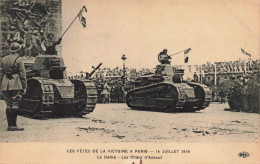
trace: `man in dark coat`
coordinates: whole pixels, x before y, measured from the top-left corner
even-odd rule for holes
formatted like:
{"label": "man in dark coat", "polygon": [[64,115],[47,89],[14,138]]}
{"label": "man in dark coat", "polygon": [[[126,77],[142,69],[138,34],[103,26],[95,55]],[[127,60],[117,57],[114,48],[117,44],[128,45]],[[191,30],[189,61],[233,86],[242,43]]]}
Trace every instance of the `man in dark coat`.
{"label": "man in dark coat", "polygon": [[198,76],[196,72],[194,72],[193,78],[194,82],[198,82]]}
{"label": "man in dark coat", "polygon": [[169,50],[165,49],[163,51],[158,54],[158,59],[161,64],[170,64],[170,60],[171,58],[167,53],[167,51]]}
{"label": "man in dark coat", "polygon": [[7,131],[20,131],[25,129],[17,127],[17,122],[16,124],[18,108],[20,103],[21,97],[23,91],[25,94],[26,86],[26,78],[25,69],[23,64],[21,58],[19,58],[19,54],[21,50],[22,46],[19,43],[15,42],[11,44],[10,53],[10,54],[2,58],[1,62],[0,63],[0,79],[1,91],[3,95],[4,99],[6,103],[6,114],[8,126]]}
{"label": "man in dark coat", "polygon": [[221,99],[220,101],[221,105],[223,103],[225,103],[225,96],[226,96],[223,88],[221,87],[219,90],[219,95]]}
{"label": "man in dark coat", "polygon": [[234,99],[235,95],[235,90],[234,85],[235,77],[231,77],[231,83],[228,89],[228,95],[227,93],[228,103],[229,104],[231,112],[232,111],[236,109],[234,108],[236,108]]}
{"label": "man in dark coat", "polygon": [[235,104],[235,108],[231,111],[238,112],[242,110],[243,110],[242,92],[242,89],[241,76],[238,76],[236,80],[234,80],[234,86],[233,84],[234,89],[233,96],[233,100]]}

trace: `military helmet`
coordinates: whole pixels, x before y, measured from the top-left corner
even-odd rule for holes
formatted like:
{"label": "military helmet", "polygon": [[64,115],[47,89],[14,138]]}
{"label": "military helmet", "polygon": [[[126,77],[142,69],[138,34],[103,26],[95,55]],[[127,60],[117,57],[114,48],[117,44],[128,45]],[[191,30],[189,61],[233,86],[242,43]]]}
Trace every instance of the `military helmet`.
{"label": "military helmet", "polygon": [[19,51],[22,47],[22,45],[18,44],[20,43],[15,42],[13,43],[12,43],[10,48],[10,52],[15,52]]}
{"label": "military helmet", "polygon": [[163,51],[169,51],[167,49],[163,49]]}

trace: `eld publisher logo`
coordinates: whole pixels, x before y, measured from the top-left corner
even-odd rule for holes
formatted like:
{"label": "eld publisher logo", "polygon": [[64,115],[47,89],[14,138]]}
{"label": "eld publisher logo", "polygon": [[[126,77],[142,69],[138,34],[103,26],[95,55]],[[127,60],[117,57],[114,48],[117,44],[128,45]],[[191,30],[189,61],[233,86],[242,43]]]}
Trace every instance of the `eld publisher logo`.
{"label": "eld publisher logo", "polygon": [[240,157],[245,158],[249,157],[249,153],[244,151],[242,152],[241,152],[237,155]]}

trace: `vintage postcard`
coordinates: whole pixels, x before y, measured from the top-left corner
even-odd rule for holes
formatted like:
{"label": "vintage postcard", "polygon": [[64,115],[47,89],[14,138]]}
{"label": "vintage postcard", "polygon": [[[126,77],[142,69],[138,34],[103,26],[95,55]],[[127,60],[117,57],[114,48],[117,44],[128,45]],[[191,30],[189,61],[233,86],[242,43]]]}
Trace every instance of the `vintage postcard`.
{"label": "vintage postcard", "polygon": [[260,58],[259,54],[260,18],[260,1],[253,0],[117,0],[0,0],[0,78],[1,94],[0,107],[0,163],[54,163],[129,164],[216,163],[243,163],[253,164],[260,163],[260,114]]}

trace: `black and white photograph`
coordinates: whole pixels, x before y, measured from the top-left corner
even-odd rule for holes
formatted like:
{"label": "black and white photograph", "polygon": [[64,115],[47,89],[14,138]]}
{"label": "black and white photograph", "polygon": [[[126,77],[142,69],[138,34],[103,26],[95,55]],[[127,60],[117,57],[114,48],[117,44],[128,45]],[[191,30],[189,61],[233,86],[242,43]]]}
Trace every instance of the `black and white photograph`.
{"label": "black and white photograph", "polygon": [[252,0],[109,0],[0,0],[0,159],[0,163],[105,163],[118,164],[201,163],[260,163],[260,129],[260,0]]}

